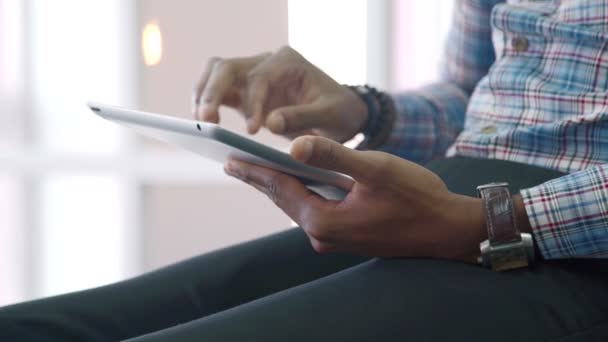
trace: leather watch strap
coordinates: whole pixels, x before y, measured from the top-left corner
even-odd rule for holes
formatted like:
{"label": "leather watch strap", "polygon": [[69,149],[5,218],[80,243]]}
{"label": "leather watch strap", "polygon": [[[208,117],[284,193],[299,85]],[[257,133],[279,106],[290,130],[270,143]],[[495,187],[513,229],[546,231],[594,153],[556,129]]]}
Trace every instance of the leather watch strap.
{"label": "leather watch strap", "polygon": [[517,241],[521,241],[521,235],[514,216],[513,203],[511,195],[506,183],[494,183],[478,188],[479,196],[483,199],[484,205],[484,213],[486,218],[488,230],[488,239],[491,245]]}

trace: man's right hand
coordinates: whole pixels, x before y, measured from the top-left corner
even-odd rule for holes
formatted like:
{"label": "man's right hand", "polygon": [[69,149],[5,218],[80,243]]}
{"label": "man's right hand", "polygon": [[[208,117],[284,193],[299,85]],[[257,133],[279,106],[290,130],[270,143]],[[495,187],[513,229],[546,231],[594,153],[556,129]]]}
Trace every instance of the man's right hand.
{"label": "man's right hand", "polygon": [[254,134],[264,125],[272,132],[292,139],[302,135],[318,135],[340,142],[347,141],[362,130],[368,116],[366,104],[354,92],[338,83],[290,47],[284,47],[275,52],[262,54],[252,57],[227,59],[213,58],[209,61],[204,72],[194,90],[193,103],[193,113],[196,119],[215,123],[219,123],[219,106],[224,105],[237,109],[246,119],[249,133]]}

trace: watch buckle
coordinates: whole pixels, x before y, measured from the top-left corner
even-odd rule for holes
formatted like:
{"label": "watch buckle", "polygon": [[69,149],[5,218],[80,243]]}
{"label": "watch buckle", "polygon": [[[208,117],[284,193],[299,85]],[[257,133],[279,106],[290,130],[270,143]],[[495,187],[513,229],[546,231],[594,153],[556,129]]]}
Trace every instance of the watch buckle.
{"label": "watch buckle", "polygon": [[481,255],[479,259],[480,263],[487,267],[491,267],[495,271],[504,271],[529,266],[529,260],[534,260],[534,255],[529,251],[533,251],[533,244],[531,235],[527,233],[521,233],[521,239],[514,241],[492,245],[489,240],[483,241],[480,245]]}

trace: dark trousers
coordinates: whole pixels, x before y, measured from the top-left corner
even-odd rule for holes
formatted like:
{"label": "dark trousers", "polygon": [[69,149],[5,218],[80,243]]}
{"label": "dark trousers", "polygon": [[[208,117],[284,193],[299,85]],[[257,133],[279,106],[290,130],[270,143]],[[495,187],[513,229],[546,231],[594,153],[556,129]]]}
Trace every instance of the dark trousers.
{"label": "dark trousers", "polygon": [[[541,262],[533,268],[497,273],[477,266],[442,260],[422,259],[374,259],[345,255],[317,255],[300,229],[292,229],[287,231],[197,257],[120,283],[80,292],[0,308],[0,341],[107,341],[129,339],[136,341],[503,341],[608,341],[608,260],[570,260]],[[521,164],[458,158],[433,162],[428,167],[438,173],[453,191],[474,195],[476,185],[493,181],[509,181],[513,191],[538,184],[561,174]]]}

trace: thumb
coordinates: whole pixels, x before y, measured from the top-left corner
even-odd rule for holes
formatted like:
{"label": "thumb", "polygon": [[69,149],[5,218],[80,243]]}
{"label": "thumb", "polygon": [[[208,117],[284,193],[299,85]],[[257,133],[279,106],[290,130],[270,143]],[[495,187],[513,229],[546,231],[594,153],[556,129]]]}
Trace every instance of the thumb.
{"label": "thumb", "polygon": [[266,120],[266,127],[272,132],[276,134],[289,134],[304,131],[322,126],[329,116],[327,112],[327,106],[320,101],[313,102],[315,103],[301,105],[287,106],[275,109],[269,114]]}
{"label": "thumb", "polygon": [[372,156],[363,152],[350,149],[341,144],[327,138],[310,136],[304,136],[294,140],[291,150],[291,156],[295,159],[309,165],[346,174],[361,182],[365,182],[371,179],[378,167]]}

